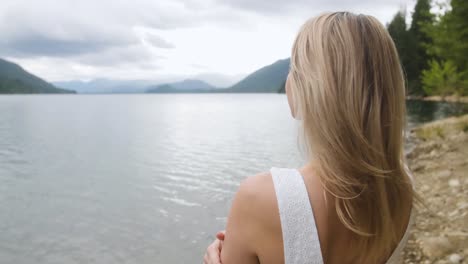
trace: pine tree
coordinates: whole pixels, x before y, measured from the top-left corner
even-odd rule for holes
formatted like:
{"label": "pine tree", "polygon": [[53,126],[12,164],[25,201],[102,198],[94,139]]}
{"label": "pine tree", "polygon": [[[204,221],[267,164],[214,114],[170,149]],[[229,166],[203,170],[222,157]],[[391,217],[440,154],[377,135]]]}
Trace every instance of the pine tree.
{"label": "pine tree", "polygon": [[[426,92],[432,89],[436,93],[444,94],[455,93],[461,95],[468,95],[468,1],[460,0],[451,0],[451,8],[446,8],[448,11],[439,15],[435,23],[431,26],[427,26],[423,29],[432,38],[432,43],[427,46],[428,53],[437,61],[431,63],[431,67],[423,75],[423,85]],[[441,89],[437,89],[431,88],[431,83],[437,76],[445,78],[445,88]],[[449,71],[443,71],[440,69],[452,69]],[[439,67],[435,66],[442,65]]]}
{"label": "pine tree", "polygon": [[406,19],[404,11],[399,11],[392,20],[387,26],[388,31],[392,38],[395,43],[403,68],[407,78],[417,75],[414,68],[414,49],[413,51],[414,42],[409,33],[407,29]]}
{"label": "pine tree", "polygon": [[427,46],[431,45],[432,39],[425,29],[428,25],[432,25],[434,22],[434,15],[430,12],[431,6],[430,0],[418,0],[415,7],[412,17],[412,21],[409,33],[412,39],[410,42],[410,48],[414,53],[414,60],[410,64],[411,71],[408,71],[408,76],[410,93],[415,94],[424,94],[424,90],[422,89],[421,82],[422,71],[428,68],[428,63],[431,59],[430,55],[427,51]]}
{"label": "pine tree", "polygon": [[401,58],[402,62],[407,53],[406,51],[407,45],[407,32],[405,18],[404,14],[402,12],[398,12],[387,26],[388,31],[392,38],[395,43],[397,49],[400,56],[400,60]]}
{"label": "pine tree", "polygon": [[448,20],[449,26],[453,30],[453,34],[454,50],[452,50],[452,53],[456,54],[454,61],[459,70],[464,71],[468,71],[468,0],[451,0],[452,11],[448,13]]}

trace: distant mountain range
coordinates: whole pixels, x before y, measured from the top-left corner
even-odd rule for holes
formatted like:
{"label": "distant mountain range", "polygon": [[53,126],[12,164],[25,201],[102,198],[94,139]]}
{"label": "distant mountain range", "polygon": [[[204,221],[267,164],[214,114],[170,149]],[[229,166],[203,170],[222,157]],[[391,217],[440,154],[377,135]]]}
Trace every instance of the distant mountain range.
{"label": "distant mountain range", "polygon": [[[59,87],[63,87],[70,90],[61,89],[25,71],[19,66],[13,63],[0,59],[0,93],[70,93],[75,92],[82,93],[279,93],[284,92],[285,83],[289,69],[290,59],[279,60],[252,73],[233,85],[228,87],[216,87],[205,81],[197,79],[187,79],[182,81],[174,82],[161,83],[157,81],[145,80],[120,80],[98,79],[87,81],[75,81],[55,82],[54,84]],[[217,78],[222,79],[221,74]]]}
{"label": "distant mountain range", "polygon": [[33,93],[75,93],[75,91],[63,89],[58,88],[53,85],[34,75],[26,71],[18,65],[3,59],[0,59],[0,94],[20,93],[24,94]]}
{"label": "distant mountain range", "polygon": [[272,64],[264,67],[252,73],[237,83],[227,88],[216,88],[203,81],[197,80],[187,80],[180,82],[168,83],[151,87],[145,92],[152,93],[204,93],[208,92],[213,93],[284,93],[285,89],[285,82],[289,71],[290,59],[282,59],[284,60],[279,60]]}
{"label": "distant mountain range", "polygon": [[197,92],[195,93],[210,92],[216,92],[217,88],[205,82],[200,80],[187,79],[180,82],[176,82],[172,83],[158,85],[149,87],[146,91],[148,93],[192,93]]}
{"label": "distant mountain range", "polygon": [[135,80],[123,81],[119,80],[97,79],[89,81],[77,81],[55,82],[57,86],[75,90],[79,93],[273,93],[284,92],[284,86],[289,69],[290,59],[281,59],[270,65],[264,67],[248,75],[235,84],[228,87],[221,87],[213,85],[206,81],[197,78],[204,78],[215,79],[220,83],[226,83],[226,76],[213,74],[200,75],[190,79],[186,79],[182,81],[161,83],[157,81],[143,80]]}
{"label": "distant mountain range", "polygon": [[[153,89],[159,86],[166,86],[166,89],[161,89],[161,93],[164,90],[171,91],[168,86],[173,86],[183,82],[179,81],[181,77],[167,77],[166,81],[156,80],[121,80],[99,79],[95,79],[87,81],[82,81],[78,80],[54,82],[55,85],[75,90],[79,93],[100,93],[98,94],[107,93],[146,93],[149,89]],[[213,80],[214,83],[232,83],[229,78],[233,78],[236,76],[227,76],[220,74],[202,74],[186,80],[201,81],[213,87],[217,86],[210,83],[204,80],[206,79]],[[181,91],[177,90],[176,93]]]}
{"label": "distant mountain range", "polygon": [[96,93],[100,94],[115,93],[143,93],[147,90],[148,86],[150,86],[158,83],[157,81],[145,80],[111,80],[102,78],[100,79],[95,79],[88,81],[73,80],[71,81],[54,82],[55,85],[69,89],[73,89],[79,93]]}

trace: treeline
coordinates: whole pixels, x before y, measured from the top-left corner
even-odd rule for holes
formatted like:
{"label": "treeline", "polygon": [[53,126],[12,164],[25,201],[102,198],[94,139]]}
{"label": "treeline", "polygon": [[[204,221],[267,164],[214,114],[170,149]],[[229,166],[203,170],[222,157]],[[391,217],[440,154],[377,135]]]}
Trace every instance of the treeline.
{"label": "treeline", "polygon": [[409,95],[423,96],[438,95],[442,96],[453,95],[468,96],[468,0],[444,0],[447,2],[434,2],[430,0],[417,0],[410,24],[406,24],[406,11],[399,11],[387,26],[388,30],[396,45],[408,82],[408,91]]}

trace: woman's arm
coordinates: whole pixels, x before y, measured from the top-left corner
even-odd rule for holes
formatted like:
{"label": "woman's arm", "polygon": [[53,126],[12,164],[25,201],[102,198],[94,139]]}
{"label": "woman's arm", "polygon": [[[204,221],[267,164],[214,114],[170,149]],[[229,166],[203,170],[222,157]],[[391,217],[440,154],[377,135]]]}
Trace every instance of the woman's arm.
{"label": "woman's arm", "polygon": [[256,250],[256,243],[258,243],[258,238],[257,234],[260,230],[259,229],[256,204],[258,203],[255,190],[253,189],[255,182],[254,176],[248,178],[242,182],[234,198],[227,221],[225,237],[221,254],[221,262],[224,264],[237,263],[254,264],[259,263],[258,260]]}
{"label": "woman's arm", "polygon": [[277,244],[281,244],[277,235],[281,236],[281,231],[277,206],[272,179],[270,173],[263,173],[248,178],[242,182],[237,193],[234,198],[227,222],[225,237],[221,252],[221,259],[223,264],[240,263],[250,264],[259,263],[261,260],[267,263],[271,263],[271,259],[263,253],[273,250],[278,251]]}
{"label": "woman's arm", "polygon": [[[276,263],[278,254],[282,254],[281,230],[277,205],[272,179],[270,173],[263,173],[248,178],[242,182],[234,198],[227,221],[226,231],[224,236],[217,236],[217,240],[208,247],[205,259],[211,259],[213,260],[204,262],[208,264],[228,264],[235,263],[256,264],[261,262],[268,263]],[[277,254],[270,254],[273,252]]]}

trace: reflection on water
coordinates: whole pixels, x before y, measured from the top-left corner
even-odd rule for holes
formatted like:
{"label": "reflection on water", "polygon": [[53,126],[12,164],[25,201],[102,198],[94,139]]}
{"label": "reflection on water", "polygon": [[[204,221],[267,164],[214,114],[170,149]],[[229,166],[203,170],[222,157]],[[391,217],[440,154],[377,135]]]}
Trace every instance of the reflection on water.
{"label": "reflection on water", "polygon": [[429,121],[441,119],[448,116],[458,116],[463,114],[468,113],[468,104],[464,103],[435,102],[431,101],[410,100],[406,103],[407,107],[409,127],[422,123],[429,122]]}
{"label": "reflection on water", "polygon": [[[302,164],[297,148],[297,124],[290,116],[285,96],[277,94],[252,94],[180,95],[61,95],[39,96],[0,96],[0,263],[197,263],[214,232],[223,228],[231,198],[240,181],[250,175],[273,167],[294,167]],[[443,103],[410,101],[408,105],[410,125],[467,111],[466,106]]]}

